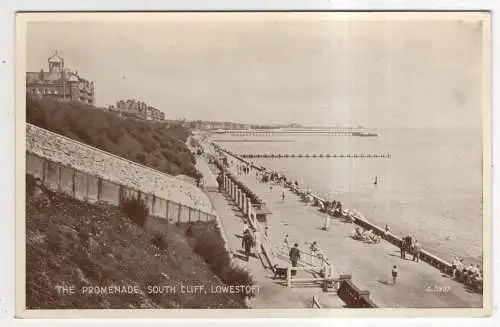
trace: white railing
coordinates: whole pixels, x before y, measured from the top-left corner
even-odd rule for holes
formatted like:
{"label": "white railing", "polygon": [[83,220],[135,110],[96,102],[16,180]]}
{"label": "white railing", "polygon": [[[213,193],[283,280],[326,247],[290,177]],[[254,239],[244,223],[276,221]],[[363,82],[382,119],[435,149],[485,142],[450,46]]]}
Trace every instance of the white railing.
{"label": "white railing", "polygon": [[313,296],[312,305],[313,310],[315,308],[321,309],[321,306],[316,296]]}

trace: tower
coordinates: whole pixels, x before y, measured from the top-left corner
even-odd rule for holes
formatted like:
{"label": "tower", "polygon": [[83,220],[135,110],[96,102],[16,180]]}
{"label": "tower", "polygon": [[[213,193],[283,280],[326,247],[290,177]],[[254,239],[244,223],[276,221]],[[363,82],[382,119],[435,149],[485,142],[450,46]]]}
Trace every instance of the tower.
{"label": "tower", "polygon": [[49,72],[62,72],[64,69],[64,59],[58,55],[57,49],[54,54],[50,57],[48,59],[49,68]]}

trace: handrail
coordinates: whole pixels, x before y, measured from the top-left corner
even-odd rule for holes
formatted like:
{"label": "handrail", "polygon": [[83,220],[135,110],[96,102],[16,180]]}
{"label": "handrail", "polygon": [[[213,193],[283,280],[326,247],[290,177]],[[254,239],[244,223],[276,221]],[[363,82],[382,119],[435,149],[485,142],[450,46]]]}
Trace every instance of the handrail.
{"label": "handrail", "polygon": [[[308,252],[304,250],[299,249],[299,252],[309,257],[311,257],[311,259],[316,258],[321,261],[322,265],[323,264],[331,265],[328,259],[322,252],[318,251],[318,254],[313,254],[312,250]],[[288,252],[292,247],[288,245],[284,244],[282,245],[277,245],[277,250],[283,254],[283,252],[286,256]],[[313,264],[307,263],[308,264],[312,265]],[[285,249],[285,251],[282,250]]]}
{"label": "handrail", "polygon": [[312,308],[316,308],[320,309],[322,308],[316,296],[313,296],[312,304]]}

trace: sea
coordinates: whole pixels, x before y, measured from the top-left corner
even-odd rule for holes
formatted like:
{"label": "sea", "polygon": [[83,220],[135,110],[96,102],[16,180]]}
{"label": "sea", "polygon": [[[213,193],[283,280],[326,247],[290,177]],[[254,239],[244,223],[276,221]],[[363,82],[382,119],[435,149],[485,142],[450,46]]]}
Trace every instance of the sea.
{"label": "sea", "polygon": [[344,207],[355,210],[380,227],[389,226],[391,232],[401,236],[409,233],[423,245],[424,249],[450,262],[455,255],[463,258],[465,264],[483,264],[483,187],[482,130],[459,129],[380,129],[377,137],[305,135],[286,134],[269,136],[232,136],[228,134],[215,135],[214,141],[238,154],[269,154],[273,153],[318,154],[391,154],[390,158],[257,158],[248,160],[281,173],[328,200],[341,201]]}

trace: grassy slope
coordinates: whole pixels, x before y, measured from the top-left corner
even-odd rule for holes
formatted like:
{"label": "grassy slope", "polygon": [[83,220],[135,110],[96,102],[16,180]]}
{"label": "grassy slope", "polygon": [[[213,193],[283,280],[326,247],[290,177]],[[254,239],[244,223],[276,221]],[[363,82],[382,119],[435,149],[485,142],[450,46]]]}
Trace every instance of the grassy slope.
{"label": "grassy slope", "polygon": [[193,177],[196,176],[195,159],[188,149],[185,144],[190,132],[181,126],[173,126],[167,127],[165,123],[140,121],[140,120],[121,118],[113,113],[76,103],[66,103],[47,98],[34,98],[28,95],[26,105],[26,116],[27,122],[125,158],[151,167],[169,174],[177,175],[181,174]]}
{"label": "grassy slope", "polygon": [[[93,296],[79,294],[73,295],[58,295],[55,285],[75,285],[77,292],[85,285],[140,285],[142,290],[147,291],[147,285],[199,285],[201,280],[204,285],[224,285],[221,279],[214,274],[213,269],[193,249],[194,244],[200,247],[197,234],[207,236],[217,243],[222,244],[222,240],[212,225],[194,226],[192,238],[185,237],[185,226],[178,226],[149,218],[144,229],[139,228],[117,209],[109,206],[95,206],[47,191],[35,197],[27,197],[26,210],[27,237],[26,242],[26,270],[27,307],[31,309],[44,308],[239,308],[245,307],[243,299],[237,295],[211,294],[206,295],[177,293],[166,295],[121,295]],[[159,249],[151,244],[151,240],[160,231],[167,244],[165,249]],[[166,273],[168,279],[161,275]]]}

